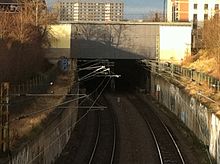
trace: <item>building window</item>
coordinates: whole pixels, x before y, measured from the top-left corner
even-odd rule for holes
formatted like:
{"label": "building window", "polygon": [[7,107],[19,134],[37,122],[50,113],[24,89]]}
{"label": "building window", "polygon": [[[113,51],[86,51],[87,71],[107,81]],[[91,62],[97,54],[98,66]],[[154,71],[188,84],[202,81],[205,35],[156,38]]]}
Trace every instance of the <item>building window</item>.
{"label": "building window", "polygon": [[179,16],[179,13],[176,13],[176,18],[180,17]]}
{"label": "building window", "polygon": [[204,20],[208,20],[208,14],[204,14]]}
{"label": "building window", "polygon": [[219,4],[215,4],[215,10],[219,10]]}
{"label": "building window", "polygon": [[194,22],[197,21],[197,14],[193,14],[193,20]]}
{"label": "building window", "polygon": [[219,14],[217,12],[214,16],[215,19],[219,19]]}
{"label": "building window", "polygon": [[194,9],[197,9],[198,8],[198,4],[194,4]]}
{"label": "building window", "polygon": [[208,4],[204,4],[204,10],[208,10]]}

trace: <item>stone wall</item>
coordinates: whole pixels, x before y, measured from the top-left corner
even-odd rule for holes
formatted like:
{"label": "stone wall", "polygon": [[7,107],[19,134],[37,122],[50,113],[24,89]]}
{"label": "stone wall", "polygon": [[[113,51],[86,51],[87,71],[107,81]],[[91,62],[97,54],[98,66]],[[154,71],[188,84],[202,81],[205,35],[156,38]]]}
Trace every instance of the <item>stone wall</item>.
{"label": "stone wall", "polygon": [[180,119],[203,143],[209,147],[209,151],[212,157],[216,159],[217,163],[220,163],[220,121],[216,114],[211,112],[211,110],[201,103],[198,98],[193,97],[186,93],[183,87],[176,86],[167,80],[158,75],[152,74],[151,79],[151,93],[158,101],[164,105]]}

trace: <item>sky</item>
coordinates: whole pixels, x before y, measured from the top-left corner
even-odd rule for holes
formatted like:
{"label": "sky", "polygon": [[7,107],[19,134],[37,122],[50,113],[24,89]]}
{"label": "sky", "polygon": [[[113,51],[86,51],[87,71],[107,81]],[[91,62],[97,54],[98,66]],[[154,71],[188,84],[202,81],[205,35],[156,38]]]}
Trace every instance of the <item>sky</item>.
{"label": "sky", "polygon": [[[123,0],[125,5],[125,17],[137,17],[141,18],[149,12],[154,11],[162,11],[163,9],[163,4],[164,0]],[[58,0],[46,0],[49,5],[56,2]]]}
{"label": "sky", "polygon": [[158,10],[162,11],[163,9],[163,1],[165,0],[124,0],[125,6],[125,14],[145,14],[151,11],[160,11]]}

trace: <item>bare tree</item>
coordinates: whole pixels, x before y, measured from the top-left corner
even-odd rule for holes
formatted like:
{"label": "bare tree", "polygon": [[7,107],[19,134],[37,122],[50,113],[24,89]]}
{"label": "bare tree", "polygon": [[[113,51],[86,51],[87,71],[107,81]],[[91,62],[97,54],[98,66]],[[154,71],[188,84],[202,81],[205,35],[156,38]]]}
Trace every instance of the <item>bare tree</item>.
{"label": "bare tree", "polygon": [[122,38],[125,37],[125,33],[124,33],[127,28],[126,25],[120,25],[116,26],[118,25],[113,25],[112,27],[114,30],[114,37],[116,41],[115,40],[115,45],[117,49],[121,43]]}
{"label": "bare tree", "polygon": [[[0,13],[0,53],[6,55],[6,57],[0,57],[0,62],[4,60],[4,65],[8,66],[4,68],[1,68],[4,73],[10,74],[11,78],[19,78],[27,73],[28,76],[35,72],[39,71],[39,70],[43,63],[44,58],[43,55],[43,48],[50,46],[49,39],[49,33],[46,25],[53,23],[51,22],[55,19],[52,14],[48,13],[44,1],[18,0],[19,10],[12,12],[5,11]],[[14,69],[7,69],[12,68],[12,64]]]}
{"label": "bare tree", "polygon": [[160,11],[151,11],[147,13],[144,19],[145,22],[162,22],[164,18],[163,17],[163,13]]}
{"label": "bare tree", "polygon": [[213,19],[207,20],[204,22],[204,26],[202,30],[202,40],[204,48],[205,49],[209,52],[210,57],[214,57],[216,60],[216,67],[218,70],[218,76],[220,79],[220,19],[214,17]]}
{"label": "bare tree", "polygon": [[96,34],[101,33],[101,31],[97,31],[100,29],[96,26],[98,25],[81,25],[77,28],[79,29],[79,33],[83,35],[81,36],[86,40],[98,40],[97,36],[99,36]]}
{"label": "bare tree", "polygon": [[120,45],[121,39],[122,38],[124,34],[122,33],[126,30],[126,26],[124,25],[80,25],[78,26],[77,27],[78,31],[83,39],[87,40],[91,40],[101,42],[107,45],[118,47]]}

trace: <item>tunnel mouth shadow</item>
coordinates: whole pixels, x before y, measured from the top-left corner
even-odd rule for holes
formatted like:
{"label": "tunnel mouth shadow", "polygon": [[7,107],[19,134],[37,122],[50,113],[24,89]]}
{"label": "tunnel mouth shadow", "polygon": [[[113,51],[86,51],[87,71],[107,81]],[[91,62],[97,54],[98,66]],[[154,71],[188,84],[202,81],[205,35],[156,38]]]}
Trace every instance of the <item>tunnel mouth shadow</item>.
{"label": "tunnel mouth shadow", "polygon": [[93,58],[100,59],[134,59],[138,60],[145,59],[145,57],[136,53],[133,53],[116,47],[111,45],[112,44],[105,44],[98,41],[87,40],[81,39],[72,39],[71,44],[71,55],[73,58],[82,59],[95,59]]}
{"label": "tunnel mouth shadow", "polygon": [[[115,86],[113,90],[110,81],[105,90],[109,91],[124,92],[131,92],[135,91],[139,88],[145,90],[150,87],[150,82],[147,87],[146,81],[150,81],[150,71],[145,69],[142,65],[139,64],[139,60],[127,59],[121,59],[115,60],[109,60],[110,63],[115,63],[110,68],[112,73],[121,76],[118,78],[113,78],[114,80]],[[107,82],[109,78],[108,76],[107,78],[103,76],[102,77],[96,76],[98,77],[94,77],[91,79],[83,82],[79,84],[81,88],[86,88],[88,92],[89,91],[91,92],[97,88],[104,78],[106,78],[104,82]],[[78,60],[78,64],[77,62],[78,67],[87,63],[91,62],[91,59],[85,59],[81,60]],[[85,72],[81,72],[79,75],[79,78],[89,73],[89,71]],[[93,60],[96,61],[100,61],[98,60]]]}

